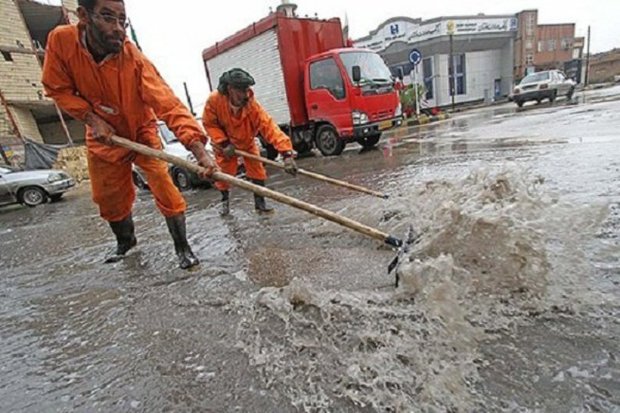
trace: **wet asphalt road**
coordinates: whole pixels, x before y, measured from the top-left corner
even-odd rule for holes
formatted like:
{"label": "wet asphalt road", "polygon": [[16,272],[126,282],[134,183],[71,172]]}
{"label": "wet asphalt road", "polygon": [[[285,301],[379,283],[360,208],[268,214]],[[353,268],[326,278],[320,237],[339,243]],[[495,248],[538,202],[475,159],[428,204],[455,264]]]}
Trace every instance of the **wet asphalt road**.
{"label": "wet asphalt road", "polygon": [[[620,411],[619,317],[620,274],[620,87],[579,94],[573,102],[527,106],[521,110],[507,104],[464,111],[445,121],[421,127],[400,129],[385,136],[377,149],[363,153],[354,144],[339,158],[300,159],[299,166],[393,194],[387,201],[273,171],[268,186],[401,237],[410,223],[430,238],[442,232],[441,218],[426,219],[446,204],[468,199],[455,197],[470,174],[508,172],[512,188],[536,178],[545,186],[539,203],[558,202],[563,206],[552,211],[527,210],[544,217],[524,239],[530,242],[543,232],[547,241],[536,245],[545,252],[549,266],[543,298],[534,309],[506,301],[496,327],[491,320],[474,347],[461,350],[467,366],[449,377],[460,385],[435,381],[426,389],[399,389],[378,383],[360,386],[355,375],[337,363],[350,354],[349,368],[358,359],[379,355],[377,343],[367,354],[348,351],[349,342],[397,317],[403,310],[431,314],[446,306],[392,301],[394,279],[385,270],[394,253],[375,241],[282,205],[273,217],[255,215],[250,193],[233,192],[231,218],[222,219],[216,212],[217,192],[209,188],[188,192],[188,237],[203,265],[190,273],[177,269],[171,240],[148,192],[140,193],[134,211],[139,245],[124,262],[109,266],[100,263],[114,243],[106,224],[101,221],[85,187],[67,195],[64,201],[31,209],[12,207],[0,209],[0,378],[0,412],[73,411],[216,412],[363,411],[443,411]],[[420,376],[438,368],[431,362],[434,352],[441,362],[459,364],[447,353],[420,345],[421,361],[396,364],[390,370]],[[299,281],[310,288],[283,308],[276,299],[284,287]],[[462,307],[471,326],[497,310],[496,302],[478,308]],[[313,329],[331,344],[304,344],[300,353],[289,353],[296,340],[316,340]],[[377,324],[355,325],[377,303]],[[437,183],[451,183],[447,193],[428,195]],[[401,331],[421,325],[410,316]],[[475,185],[468,190],[472,197],[487,187]],[[342,384],[341,376],[348,374],[354,383]],[[358,307],[353,298],[363,297],[365,304]],[[487,296],[501,296],[500,287]],[[343,333],[347,338],[329,341]],[[459,249],[454,256],[470,253]]]}

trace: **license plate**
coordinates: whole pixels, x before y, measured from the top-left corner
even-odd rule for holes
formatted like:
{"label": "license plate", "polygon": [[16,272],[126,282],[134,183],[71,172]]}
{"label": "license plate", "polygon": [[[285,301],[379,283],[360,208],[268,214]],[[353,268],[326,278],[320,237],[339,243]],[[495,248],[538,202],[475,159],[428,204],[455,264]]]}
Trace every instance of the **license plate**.
{"label": "license plate", "polygon": [[392,121],[390,120],[386,120],[388,121],[383,121],[379,123],[379,127],[378,125],[379,130],[383,130],[388,129],[392,127]]}

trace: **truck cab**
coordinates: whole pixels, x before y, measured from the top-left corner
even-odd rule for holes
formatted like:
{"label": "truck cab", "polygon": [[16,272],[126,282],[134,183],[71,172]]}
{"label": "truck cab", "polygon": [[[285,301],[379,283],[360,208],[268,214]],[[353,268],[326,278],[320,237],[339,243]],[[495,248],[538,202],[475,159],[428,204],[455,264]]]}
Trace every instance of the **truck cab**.
{"label": "truck cab", "polygon": [[315,124],[315,146],[326,156],[340,155],[348,142],[356,141],[364,147],[372,147],[379,141],[382,131],[398,126],[402,123],[402,112],[398,95],[394,88],[394,83],[389,70],[379,55],[369,50],[349,48],[333,49],[312,57],[306,60],[304,82],[306,105],[309,120]]}
{"label": "truck cab", "polygon": [[[339,19],[300,18],[293,13],[275,12],[205,49],[202,54],[207,77],[211,90],[215,89],[222,74],[234,67],[239,67],[251,74],[257,82],[253,88],[256,98],[279,126],[291,139],[295,150],[301,154],[310,152],[314,146],[325,156],[340,155],[348,142],[358,142],[364,147],[372,147],[379,141],[382,131],[402,123],[400,101],[389,70],[380,56],[371,50],[348,47]],[[270,156],[277,156],[277,152],[259,136]]]}

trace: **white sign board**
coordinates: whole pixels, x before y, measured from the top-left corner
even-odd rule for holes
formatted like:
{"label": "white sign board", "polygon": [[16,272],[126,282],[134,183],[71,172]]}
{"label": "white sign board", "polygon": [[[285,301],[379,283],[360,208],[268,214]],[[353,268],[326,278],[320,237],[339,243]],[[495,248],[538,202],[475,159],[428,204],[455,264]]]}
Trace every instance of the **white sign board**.
{"label": "white sign board", "polygon": [[404,20],[393,21],[379,28],[376,34],[370,37],[359,40],[354,42],[355,47],[366,48],[375,51],[383,51],[393,43],[399,41],[407,43],[414,43],[423,41],[437,37],[448,35],[448,23],[454,24],[454,36],[493,33],[511,32],[517,30],[517,19],[514,17],[497,17],[495,18],[446,19],[430,23],[417,24]]}

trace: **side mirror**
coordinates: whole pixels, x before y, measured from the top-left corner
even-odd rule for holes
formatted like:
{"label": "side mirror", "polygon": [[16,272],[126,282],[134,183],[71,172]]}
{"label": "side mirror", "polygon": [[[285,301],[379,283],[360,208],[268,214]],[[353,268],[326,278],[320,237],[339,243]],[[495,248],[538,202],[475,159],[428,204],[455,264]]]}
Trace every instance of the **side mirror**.
{"label": "side mirror", "polygon": [[361,78],[361,70],[360,66],[356,66],[358,65],[352,67],[352,78],[354,83],[356,83],[360,82]]}

